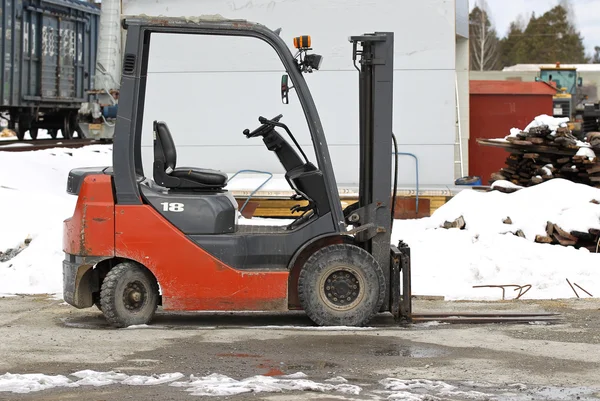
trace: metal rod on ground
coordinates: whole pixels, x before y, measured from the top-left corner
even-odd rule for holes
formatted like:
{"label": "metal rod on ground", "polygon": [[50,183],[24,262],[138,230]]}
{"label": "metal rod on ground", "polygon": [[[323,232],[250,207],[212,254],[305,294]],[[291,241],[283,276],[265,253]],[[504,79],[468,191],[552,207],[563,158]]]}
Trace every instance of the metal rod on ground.
{"label": "metal rod on ground", "polygon": [[566,280],[573,291],[577,297],[578,298],[580,298],[578,294],[574,288],[573,286],[568,279],[568,277]]}
{"label": "metal rod on ground", "polygon": [[[480,285],[472,286],[472,288],[501,288],[502,290],[502,299],[505,300],[505,287],[517,287],[513,290],[515,291],[519,291],[519,295],[515,298],[518,299],[530,290],[532,286],[529,284],[522,285],[510,284],[507,284],[503,285]],[[526,287],[528,288],[524,291],[522,290]]]}
{"label": "metal rod on ground", "polygon": [[591,294],[576,283],[572,283],[576,286],[583,291],[588,295],[591,297],[593,297],[593,295]]}

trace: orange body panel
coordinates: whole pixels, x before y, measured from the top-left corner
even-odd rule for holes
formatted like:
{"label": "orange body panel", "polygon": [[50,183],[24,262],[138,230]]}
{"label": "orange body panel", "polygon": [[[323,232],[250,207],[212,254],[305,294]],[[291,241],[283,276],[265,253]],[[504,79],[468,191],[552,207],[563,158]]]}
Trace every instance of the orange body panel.
{"label": "orange body panel", "polygon": [[114,256],[114,230],[115,226],[113,193],[110,176],[102,174],[86,176],[82,183],[75,210],[72,217],[64,221],[63,238],[63,251],[69,254],[81,256]]}
{"label": "orange body panel", "polygon": [[163,309],[168,310],[230,310],[234,311],[253,310],[287,310],[288,272],[258,271],[242,271],[231,268],[206,252],[188,238],[149,205],[115,205],[115,252],[116,256],[134,260],[146,266],[156,277],[161,287]]}

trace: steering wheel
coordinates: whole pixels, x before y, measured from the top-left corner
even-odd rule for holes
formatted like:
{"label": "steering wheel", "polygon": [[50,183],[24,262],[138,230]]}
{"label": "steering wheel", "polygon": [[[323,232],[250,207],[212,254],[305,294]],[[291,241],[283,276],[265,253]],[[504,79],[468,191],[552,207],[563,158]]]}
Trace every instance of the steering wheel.
{"label": "steering wheel", "polygon": [[247,138],[251,138],[264,135],[268,133],[275,125],[274,123],[278,123],[283,116],[282,114],[281,114],[269,120],[264,117],[260,116],[258,119],[262,125],[250,133],[249,129],[244,129],[243,133]]}

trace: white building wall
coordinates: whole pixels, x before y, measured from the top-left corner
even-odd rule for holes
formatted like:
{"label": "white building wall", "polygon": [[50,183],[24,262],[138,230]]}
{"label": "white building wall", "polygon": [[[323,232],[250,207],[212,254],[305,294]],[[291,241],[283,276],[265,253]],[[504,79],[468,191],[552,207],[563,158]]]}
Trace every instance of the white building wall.
{"label": "white building wall", "polygon": [[[314,52],[324,56],[322,70],[305,76],[318,108],[328,142],[338,184],[355,186],[358,180],[358,74],[352,64],[349,36],[375,31],[391,31],[395,32],[394,130],[399,142],[400,151],[414,153],[419,159],[419,178],[421,186],[452,185],[455,175],[456,108],[455,95],[456,46],[455,25],[457,9],[454,0],[425,0],[406,2],[394,0],[305,0],[299,1],[267,0],[122,0],[123,15],[141,14],[173,16],[219,14],[226,18],[245,19],[261,23],[272,29],[282,27],[281,35],[291,48],[293,36],[311,34]],[[279,82],[283,69],[273,50],[267,45],[254,39],[199,37],[157,37],[152,46],[144,122],[144,163],[146,175],[151,176],[152,150],[151,124],[154,119],[167,121],[178,146],[178,165],[214,168],[231,173],[244,169],[257,169],[280,173],[284,172],[275,156],[266,150],[260,139],[247,140],[241,130],[258,126],[257,116],[271,117],[280,114],[312,158],[313,152],[305,121],[295,93],[291,93],[289,105],[282,105],[279,93]],[[399,183],[405,187],[413,187],[416,181],[414,159],[401,156]]]}

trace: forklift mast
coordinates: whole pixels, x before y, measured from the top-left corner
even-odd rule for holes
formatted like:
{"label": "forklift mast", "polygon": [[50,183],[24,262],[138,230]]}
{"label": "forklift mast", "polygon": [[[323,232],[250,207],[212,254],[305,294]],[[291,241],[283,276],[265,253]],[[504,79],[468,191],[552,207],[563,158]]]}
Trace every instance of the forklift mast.
{"label": "forklift mast", "polygon": [[[365,250],[373,255],[382,268],[385,276],[390,277],[391,208],[392,156],[393,81],[394,36],[392,32],[376,33],[350,37],[349,41],[353,43],[353,63],[359,74],[359,163],[360,167],[358,208],[348,218],[351,223],[360,223],[365,229],[357,234],[356,238]],[[386,299],[389,299],[389,281],[386,293]]]}

